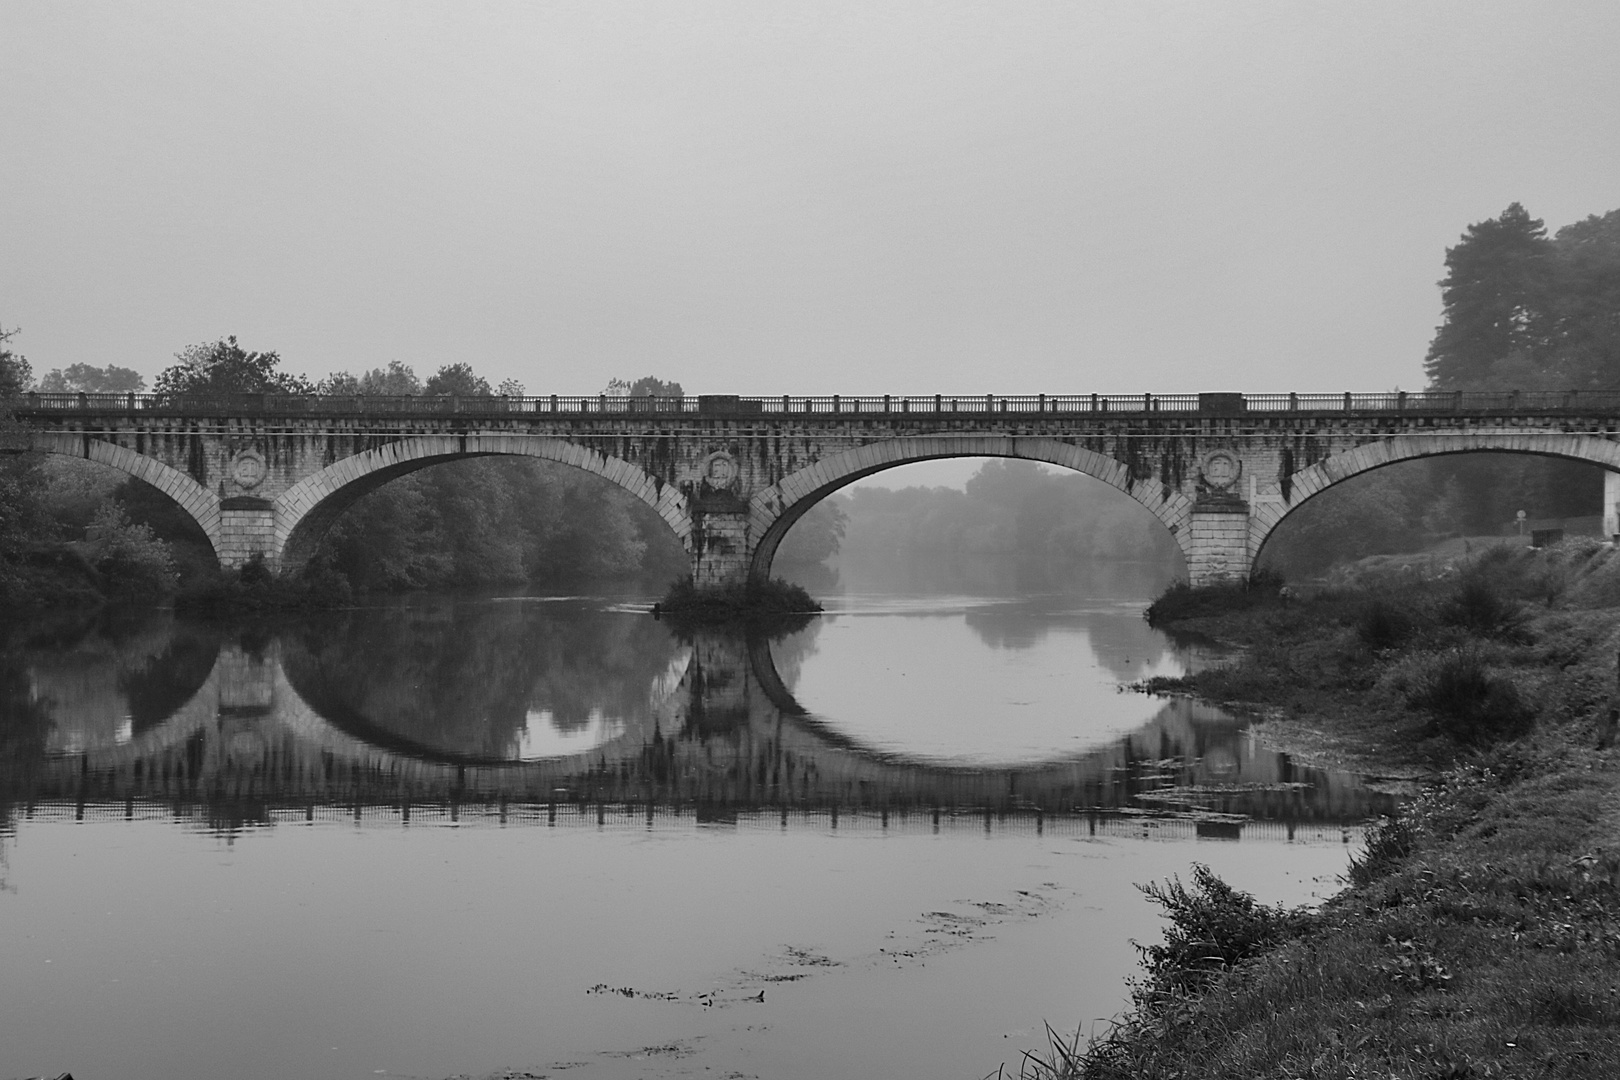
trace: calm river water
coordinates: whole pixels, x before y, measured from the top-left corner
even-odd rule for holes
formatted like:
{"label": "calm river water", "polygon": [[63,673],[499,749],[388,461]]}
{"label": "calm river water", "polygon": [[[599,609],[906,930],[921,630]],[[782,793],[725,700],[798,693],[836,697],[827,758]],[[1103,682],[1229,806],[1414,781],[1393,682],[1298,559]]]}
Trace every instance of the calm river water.
{"label": "calm river water", "polygon": [[10,628],[0,693],[0,1078],[70,1070],[78,1080],[426,1077],[982,1077],[1043,1043],[1042,1024],[1092,1026],[1122,1009],[1136,958],[1130,939],[1155,940],[1158,914],[1133,885],[1184,873],[1197,860],[1267,901],[1305,902],[1333,892],[1364,819],[1389,805],[1348,775],[1299,767],[1253,743],[1240,721],[1196,704],[1121,691],[1122,684],[1198,662],[1140,620],[1157,574],[1118,566],[1066,587],[847,579],[816,582],[830,613],[800,626],[734,635],[677,628],[646,615],[647,596],[415,597],[337,613],[232,623],[186,621],[163,612]]}

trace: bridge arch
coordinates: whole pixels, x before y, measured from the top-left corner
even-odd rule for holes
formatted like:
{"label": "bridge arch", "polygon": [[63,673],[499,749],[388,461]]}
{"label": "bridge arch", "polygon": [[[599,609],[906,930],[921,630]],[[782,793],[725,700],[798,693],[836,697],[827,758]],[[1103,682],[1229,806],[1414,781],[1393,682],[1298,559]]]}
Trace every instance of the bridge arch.
{"label": "bridge arch", "polygon": [[80,458],[102,464],[148,484],[169,498],[200,527],[217,558],[220,552],[222,516],[219,498],[192,477],[151,457],[112,442],[71,431],[36,431],[29,446],[36,451]]}
{"label": "bridge arch", "polygon": [[273,504],[275,544],[283,572],[295,572],[309,560],[321,538],[340,515],[362,497],[397,477],[435,465],[457,460],[494,456],[527,457],[560,462],[599,476],[630,492],[660,516],[686,548],[690,549],[692,525],[684,495],[675,486],[664,483],[635,464],[568,440],[501,435],[473,436],[418,436],[396,440],[338,461],[296,483],[276,499]]}
{"label": "bridge arch", "polygon": [[1474,453],[1510,453],[1581,462],[1602,467],[1613,476],[1620,475],[1620,443],[1589,434],[1465,431],[1415,435],[1396,435],[1334,454],[1289,476],[1286,491],[1264,492],[1250,509],[1248,547],[1251,566],[1256,564],[1266,542],[1288,516],[1327,489],[1373,470],[1406,461]]}
{"label": "bridge arch", "polygon": [[1138,502],[1170,531],[1185,555],[1190,555],[1192,500],[1177,489],[1156,479],[1133,479],[1127,466],[1119,460],[1060,439],[1035,436],[996,436],[966,434],[880,441],[823,458],[755,494],[749,505],[749,534],[752,557],[749,574],[754,581],[767,579],[778,547],[793,524],[821,499],[860,478],[903,465],[952,457],[996,457],[1024,459],[1059,466],[1100,480]]}

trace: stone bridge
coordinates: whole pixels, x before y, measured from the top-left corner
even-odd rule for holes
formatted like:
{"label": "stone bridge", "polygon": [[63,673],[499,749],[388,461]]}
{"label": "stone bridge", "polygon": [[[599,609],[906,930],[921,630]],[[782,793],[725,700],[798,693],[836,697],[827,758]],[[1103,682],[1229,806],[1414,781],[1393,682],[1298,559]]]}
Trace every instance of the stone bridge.
{"label": "stone bridge", "polygon": [[291,639],[272,640],[256,651],[225,645],[201,684],[167,719],[125,740],[76,747],[1,779],[12,800],[20,803],[205,804],[227,814],[243,807],[513,805],[624,805],[704,808],[1039,813],[1187,810],[1191,819],[1234,826],[1245,820],[1349,824],[1392,810],[1394,802],[1341,775],[1292,765],[1245,736],[1243,723],[1187,699],[1168,700],[1156,718],[1131,734],[1061,759],[1004,767],[958,766],[871,751],[801,709],[781,682],[764,638],[704,631],[691,640],[685,672],[646,716],[587,752],[530,762],[459,757],[397,740],[381,746],[364,724],[322,715],[300,684],[300,647]]}
{"label": "stone bridge", "polygon": [[654,510],[687,548],[695,582],[707,588],[768,577],[777,547],[792,524],[820,499],[861,477],[912,462],[969,455],[1021,458],[1075,470],[1108,484],[1139,503],[1177,538],[1193,584],[1246,576],[1272,532],[1292,511],[1325,489],[1371,469],[1414,458],[1487,451],[1532,454],[1592,463],[1607,470],[1604,505],[1605,534],[1620,533],[1620,394],[1574,392],[1283,395],[1197,394],[771,398],[451,397],[28,395],[15,408],[36,449],[102,462],[153,485],[194,516],[224,566],[239,566],[256,554],[283,573],[300,569],[332,522],[361,496],[396,477],[448,460],[491,455],[529,456],[567,463],[621,485]]}

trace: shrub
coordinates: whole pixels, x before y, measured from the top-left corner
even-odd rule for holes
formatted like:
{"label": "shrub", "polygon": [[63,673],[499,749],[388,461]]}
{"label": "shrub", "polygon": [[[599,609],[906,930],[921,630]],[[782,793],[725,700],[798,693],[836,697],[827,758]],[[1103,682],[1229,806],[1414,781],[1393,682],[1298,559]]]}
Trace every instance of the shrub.
{"label": "shrub", "polygon": [[108,595],[113,598],[131,600],[150,600],[172,592],[178,580],[169,544],[156,537],[149,526],[131,522],[122,505],[115,500],[108,499],[98,507],[86,531],[86,536],[91,561],[105,582]]}
{"label": "shrub", "polygon": [[695,622],[722,622],[822,612],[822,606],[802,587],[777,578],[762,582],[750,581],[741,585],[699,589],[689,576],[673,584],[653,612]]}
{"label": "shrub", "polygon": [[1398,647],[1411,637],[1417,628],[1417,621],[1411,612],[1381,597],[1375,597],[1362,607],[1356,618],[1356,633],[1363,644],[1374,650],[1383,650]]}
{"label": "shrub", "polygon": [[1464,744],[1487,745],[1502,738],[1516,737],[1530,731],[1534,718],[1533,710],[1522,698],[1513,682],[1490,671],[1477,649],[1464,648],[1449,651],[1429,660],[1407,691],[1407,705],[1433,714],[1435,730]]}
{"label": "shrub", "polygon": [[1220,879],[1206,864],[1193,863],[1193,888],[1189,890],[1177,877],[1165,885],[1152,884],[1137,886],[1148,898],[1162,907],[1170,922],[1161,945],[1137,946],[1148,974],[1146,982],[1134,991],[1140,1005],[1147,1006],[1162,996],[1181,996],[1199,991],[1216,974],[1271,949],[1299,933],[1310,918],[1307,914],[1259,904],[1252,895],[1237,890]]}
{"label": "shrub", "polygon": [[1480,636],[1523,642],[1528,640],[1527,615],[1520,604],[1503,594],[1502,589],[1481,570],[1477,569],[1465,575],[1454,593],[1446,600],[1441,609],[1442,621]]}
{"label": "shrub", "polygon": [[1280,575],[1268,570],[1259,570],[1246,581],[1225,582],[1194,587],[1184,581],[1175,582],[1148,606],[1144,615],[1149,624],[1156,627],[1171,622],[1200,617],[1213,616],[1251,609],[1279,600],[1285,581]]}
{"label": "shrub", "polygon": [[272,584],[274,577],[266,563],[263,554],[254,551],[239,570],[239,580],[242,585],[251,588],[267,588]]}

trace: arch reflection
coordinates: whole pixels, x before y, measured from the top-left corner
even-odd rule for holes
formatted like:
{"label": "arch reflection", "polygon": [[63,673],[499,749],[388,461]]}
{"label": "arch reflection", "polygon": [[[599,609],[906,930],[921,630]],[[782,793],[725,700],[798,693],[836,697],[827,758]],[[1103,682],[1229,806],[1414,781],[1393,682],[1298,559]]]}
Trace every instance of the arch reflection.
{"label": "arch reflection", "polygon": [[[1147,722],[1078,754],[1008,767],[964,767],[872,750],[809,713],[795,700],[772,654],[772,631],[672,630],[641,615],[586,602],[564,617],[539,605],[436,601],[386,619],[364,612],[220,636],[209,673],[186,701],[137,737],[85,738],[42,746],[27,769],[6,765],[8,799],[132,807],[138,801],[205,804],[220,821],[269,820],[276,808],[421,804],[697,806],[723,812],[775,808],[1062,814],[1165,814],[1199,818],[1352,823],[1392,808],[1393,799],[1369,791],[1347,774],[1300,766],[1247,738],[1243,722],[1188,700],[1164,701]],[[623,727],[578,752],[525,761],[514,755],[529,715],[540,703],[575,722],[607,707],[628,710]],[[195,662],[193,631],[172,623],[154,629],[139,650],[159,684],[174,687]],[[83,702],[34,698],[54,734],[98,730]],[[810,633],[800,637],[800,654],[815,645]]]}

